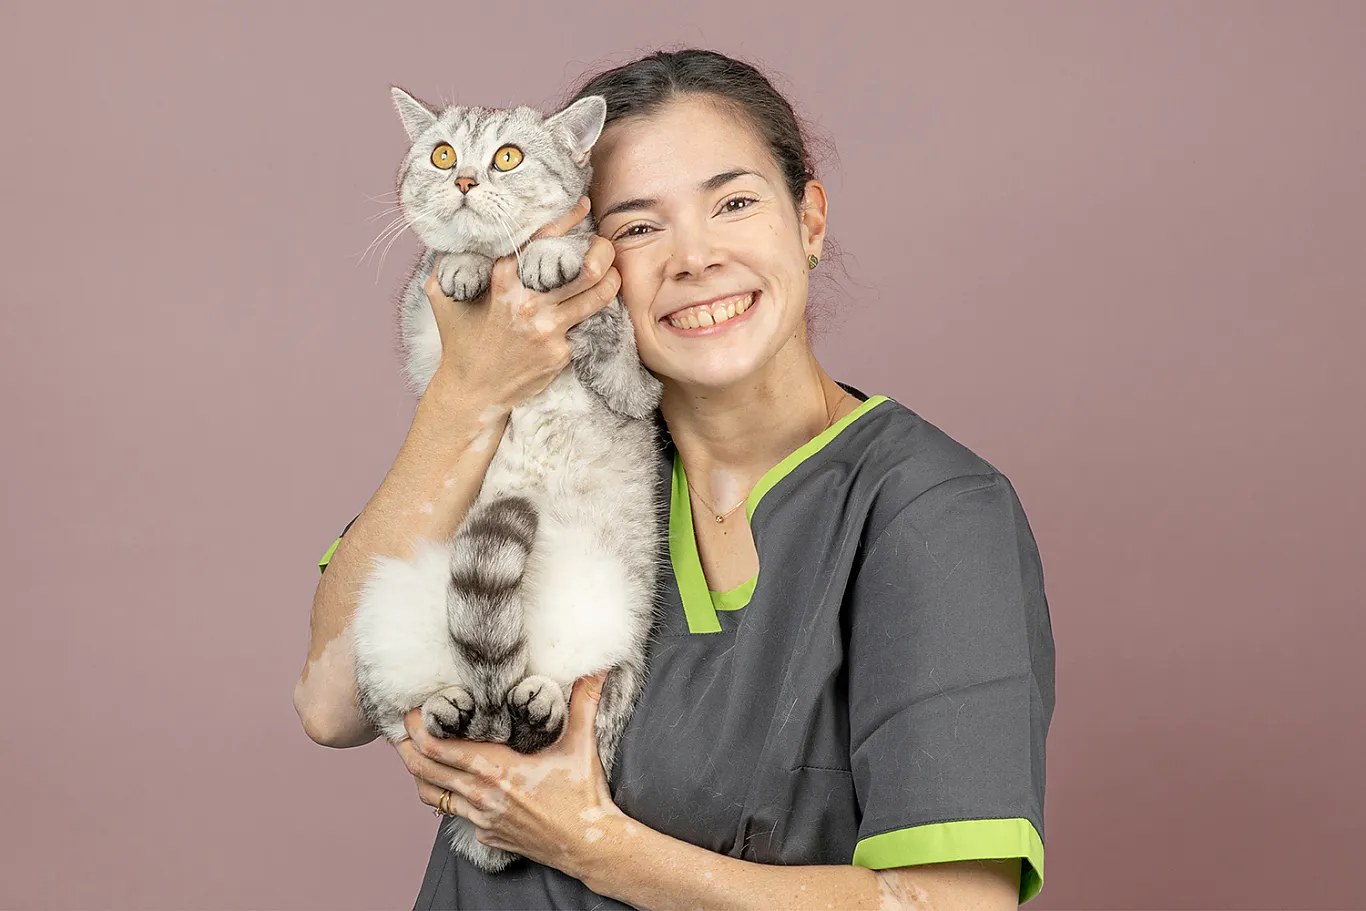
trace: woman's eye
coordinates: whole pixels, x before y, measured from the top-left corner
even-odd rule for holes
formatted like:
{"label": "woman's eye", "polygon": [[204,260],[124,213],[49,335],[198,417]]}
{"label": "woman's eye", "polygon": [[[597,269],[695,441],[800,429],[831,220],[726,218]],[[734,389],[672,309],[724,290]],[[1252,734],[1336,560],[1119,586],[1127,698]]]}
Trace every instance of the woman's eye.
{"label": "woman's eye", "polygon": [[737,197],[726,201],[723,205],[724,209],[729,212],[739,211],[756,201],[752,198],[744,197]]}
{"label": "woman's eye", "polygon": [[618,237],[621,238],[633,236],[640,236],[648,232],[653,230],[648,224],[636,224],[628,227],[619,233]]}

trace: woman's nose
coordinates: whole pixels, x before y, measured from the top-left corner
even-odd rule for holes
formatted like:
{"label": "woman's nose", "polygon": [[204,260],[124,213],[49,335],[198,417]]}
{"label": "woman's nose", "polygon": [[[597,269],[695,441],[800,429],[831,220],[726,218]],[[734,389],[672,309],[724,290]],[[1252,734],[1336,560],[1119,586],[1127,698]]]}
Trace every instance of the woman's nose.
{"label": "woman's nose", "polygon": [[674,233],[674,244],[670,256],[669,269],[674,278],[682,278],[700,276],[709,269],[720,264],[724,257],[722,252],[711,233],[701,226],[692,228],[679,228]]}

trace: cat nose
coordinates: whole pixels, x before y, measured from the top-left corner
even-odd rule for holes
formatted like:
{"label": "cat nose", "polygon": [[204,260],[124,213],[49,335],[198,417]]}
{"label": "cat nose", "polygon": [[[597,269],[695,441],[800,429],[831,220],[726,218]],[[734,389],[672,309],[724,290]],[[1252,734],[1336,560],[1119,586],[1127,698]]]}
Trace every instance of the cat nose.
{"label": "cat nose", "polygon": [[457,177],[455,182],[462,194],[467,194],[473,187],[479,184],[473,177]]}

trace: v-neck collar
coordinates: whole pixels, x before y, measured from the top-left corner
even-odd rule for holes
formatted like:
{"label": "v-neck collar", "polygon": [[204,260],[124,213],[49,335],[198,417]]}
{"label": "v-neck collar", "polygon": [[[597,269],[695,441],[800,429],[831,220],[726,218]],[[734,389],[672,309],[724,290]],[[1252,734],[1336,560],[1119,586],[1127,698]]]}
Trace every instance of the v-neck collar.
{"label": "v-neck collar", "polygon": [[[717,614],[717,610],[738,610],[748,604],[759,579],[757,575],[727,592],[710,592],[701,564],[693,522],[687,481],[681,460],[675,447],[674,452],[669,518],[669,544],[670,556],[690,633],[713,633],[722,630]],[[862,416],[890,398],[883,394],[869,397],[849,413],[783,459],[760,478],[746,499],[746,514],[752,525],[753,516],[764,497],[798,466],[816,454]]]}

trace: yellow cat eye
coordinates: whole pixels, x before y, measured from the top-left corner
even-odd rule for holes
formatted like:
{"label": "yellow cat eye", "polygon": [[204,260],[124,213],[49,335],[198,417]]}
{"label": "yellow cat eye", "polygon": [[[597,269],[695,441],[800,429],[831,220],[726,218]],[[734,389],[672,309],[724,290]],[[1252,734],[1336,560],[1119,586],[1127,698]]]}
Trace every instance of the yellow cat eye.
{"label": "yellow cat eye", "polygon": [[496,152],[493,161],[493,167],[500,171],[509,171],[518,166],[523,160],[523,152],[514,145],[505,145]]}
{"label": "yellow cat eye", "polygon": [[448,170],[454,167],[456,163],[456,153],[452,146],[446,143],[442,143],[433,150],[431,156],[431,161],[434,166],[443,170]]}

